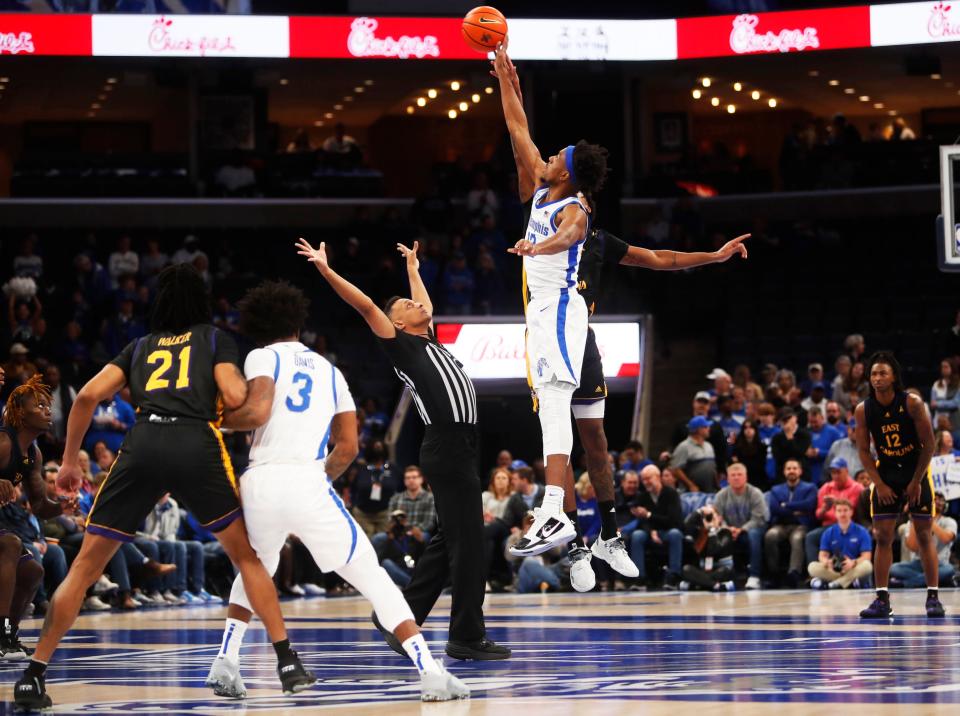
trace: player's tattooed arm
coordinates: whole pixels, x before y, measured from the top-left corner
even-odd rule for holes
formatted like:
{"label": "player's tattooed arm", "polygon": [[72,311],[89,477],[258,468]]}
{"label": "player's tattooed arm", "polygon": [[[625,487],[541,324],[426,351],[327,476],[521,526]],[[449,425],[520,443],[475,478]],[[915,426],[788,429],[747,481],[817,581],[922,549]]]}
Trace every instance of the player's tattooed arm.
{"label": "player's tattooed arm", "polygon": [[36,461],[32,470],[24,479],[24,485],[26,494],[30,503],[32,512],[38,519],[45,520],[62,514],[63,510],[60,502],[48,499],[46,486],[42,471],[43,461],[41,451],[36,449]]}
{"label": "player's tattooed arm", "polygon": [[254,430],[267,422],[274,399],[275,384],[272,378],[265,376],[258,376],[247,383],[247,393],[246,398],[241,405],[234,409],[224,411],[222,423],[223,427],[236,430]]}
{"label": "player's tattooed arm", "polygon": [[623,265],[634,266],[656,270],[682,270],[709,264],[725,262],[733,256],[738,254],[745,260],[748,256],[747,248],[742,242],[751,237],[749,233],[737,237],[727,243],[717,251],[711,252],[681,252],[670,250],[652,250],[640,247],[631,246],[620,262]]}
{"label": "player's tattooed arm", "polygon": [[214,365],[214,378],[222,397],[224,405],[228,410],[234,410],[242,406],[248,395],[247,381],[237,365],[231,362],[224,362]]}
{"label": "player's tattooed arm", "polygon": [[301,237],[296,244],[299,255],[303,256],[314,265],[338,296],[355,309],[362,316],[376,336],[386,339],[396,338],[396,329],[389,317],[361,290],[338,274],[330,267],[327,256],[325,242],[321,242],[320,246],[315,249]]}
{"label": "player's tattooed arm", "polygon": [[330,480],[336,480],[353,462],[359,453],[358,436],[358,422],[355,410],[335,414],[331,426],[331,441],[335,446],[325,460],[325,470]]}

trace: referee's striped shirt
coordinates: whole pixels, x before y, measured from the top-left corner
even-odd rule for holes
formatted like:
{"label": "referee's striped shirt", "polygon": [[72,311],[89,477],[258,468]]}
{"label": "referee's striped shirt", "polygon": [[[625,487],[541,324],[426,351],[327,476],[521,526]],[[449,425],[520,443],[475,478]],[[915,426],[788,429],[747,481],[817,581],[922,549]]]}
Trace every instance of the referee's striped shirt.
{"label": "referee's striped shirt", "polygon": [[431,330],[429,337],[416,336],[397,330],[396,338],[380,340],[391,360],[398,376],[410,391],[415,405],[425,425],[456,423],[476,424],[478,420],[477,400],[474,386],[461,365],[436,339]]}

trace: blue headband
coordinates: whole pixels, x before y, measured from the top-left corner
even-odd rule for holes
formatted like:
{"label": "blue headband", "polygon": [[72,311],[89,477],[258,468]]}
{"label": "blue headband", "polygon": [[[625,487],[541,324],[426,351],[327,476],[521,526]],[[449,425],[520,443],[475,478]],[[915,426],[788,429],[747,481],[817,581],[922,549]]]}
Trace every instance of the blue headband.
{"label": "blue headband", "polygon": [[570,181],[574,184],[576,184],[577,180],[574,168],[574,163],[573,156],[575,147],[572,145],[568,145],[565,150],[565,162],[566,168],[570,177]]}

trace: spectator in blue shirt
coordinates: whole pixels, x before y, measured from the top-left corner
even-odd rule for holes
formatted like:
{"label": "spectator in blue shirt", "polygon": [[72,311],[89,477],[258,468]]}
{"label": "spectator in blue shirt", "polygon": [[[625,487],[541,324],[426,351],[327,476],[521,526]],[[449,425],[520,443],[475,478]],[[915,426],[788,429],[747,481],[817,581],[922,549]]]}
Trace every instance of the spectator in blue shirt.
{"label": "spectator in blue shirt", "polygon": [[833,443],[845,437],[839,430],[827,424],[822,410],[817,405],[809,408],[807,429],[811,437],[811,445],[807,451],[808,465],[810,481],[815,485],[820,485],[825,460]]}
{"label": "spectator in blue shirt", "polygon": [[769,575],[780,575],[782,567],[781,549],[786,542],[790,544],[790,555],[786,583],[793,588],[801,581],[805,555],[804,540],[808,530],[815,524],[814,515],[819,494],[815,485],[802,479],[802,467],[797,459],[789,459],[784,466],[784,482],[773,486],[766,495],[771,517],[771,525],[764,538],[764,549]]}
{"label": "spectator in blue shirt", "polygon": [[733,414],[734,402],[732,395],[718,395],[716,400],[717,412],[715,420],[720,426],[723,432],[726,442],[727,455],[732,451],[732,446],[740,432],[744,419]]}
{"label": "spectator in blue shirt", "polygon": [[873,567],[871,560],[872,539],[868,530],[853,521],[853,505],[845,498],[839,498],[834,503],[834,509],[837,522],[825,530],[821,537],[818,561],[809,563],[808,570],[811,576],[810,586],[814,589],[860,587],[859,580],[865,580],[872,575]]}
{"label": "spectator in blue shirt", "polygon": [[108,449],[115,454],[119,449],[128,430],[132,427],[136,418],[134,410],[131,405],[122,399],[118,393],[114,395],[113,399],[99,404],[95,410],[90,428],[85,436],[83,444],[85,449],[92,451],[95,444],[99,442],[104,442]]}
{"label": "spectator in blue shirt", "polygon": [[464,254],[457,250],[452,256],[443,273],[442,283],[446,300],[446,309],[448,313],[456,315],[465,315],[471,312],[475,282],[472,270],[467,266]]}
{"label": "spectator in blue shirt", "polygon": [[583,535],[588,545],[594,542],[600,531],[601,523],[599,509],[595,492],[589,480],[589,476],[585,472],[577,482],[575,486],[578,519]]}

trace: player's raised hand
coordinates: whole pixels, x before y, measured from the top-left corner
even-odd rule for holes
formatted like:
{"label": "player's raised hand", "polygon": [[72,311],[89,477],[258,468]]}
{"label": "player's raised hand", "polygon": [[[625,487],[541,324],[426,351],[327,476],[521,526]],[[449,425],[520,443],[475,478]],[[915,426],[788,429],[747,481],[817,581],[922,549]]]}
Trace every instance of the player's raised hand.
{"label": "player's raised hand", "polygon": [[314,249],[309,242],[300,237],[297,242],[298,254],[303,256],[317,267],[321,272],[329,266],[326,253],[325,242],[321,242],[318,248]]}
{"label": "player's raised hand", "polygon": [[407,267],[415,270],[419,270],[419,263],[418,256],[419,242],[415,240],[412,247],[408,247],[400,243],[397,244],[397,249],[405,258]]}
{"label": "player's raised hand", "polygon": [[56,480],[56,485],[59,490],[70,495],[76,494],[82,486],[82,481],[83,475],[78,465],[69,463],[65,461],[60,468]]}
{"label": "player's raised hand", "polygon": [[745,260],[748,256],[748,252],[746,247],[743,242],[747,239],[751,237],[750,233],[739,236],[724,244],[717,252],[718,262],[725,262],[733,256],[739,254]]}
{"label": "player's raised hand", "polygon": [[510,253],[522,256],[537,256],[536,246],[534,243],[526,239],[521,239],[514,245],[516,246],[507,249],[508,253]]}
{"label": "player's raised hand", "polygon": [[503,42],[499,43],[494,53],[493,66],[493,74],[497,77],[503,77],[509,79],[512,63],[507,53],[509,38],[505,37]]}

